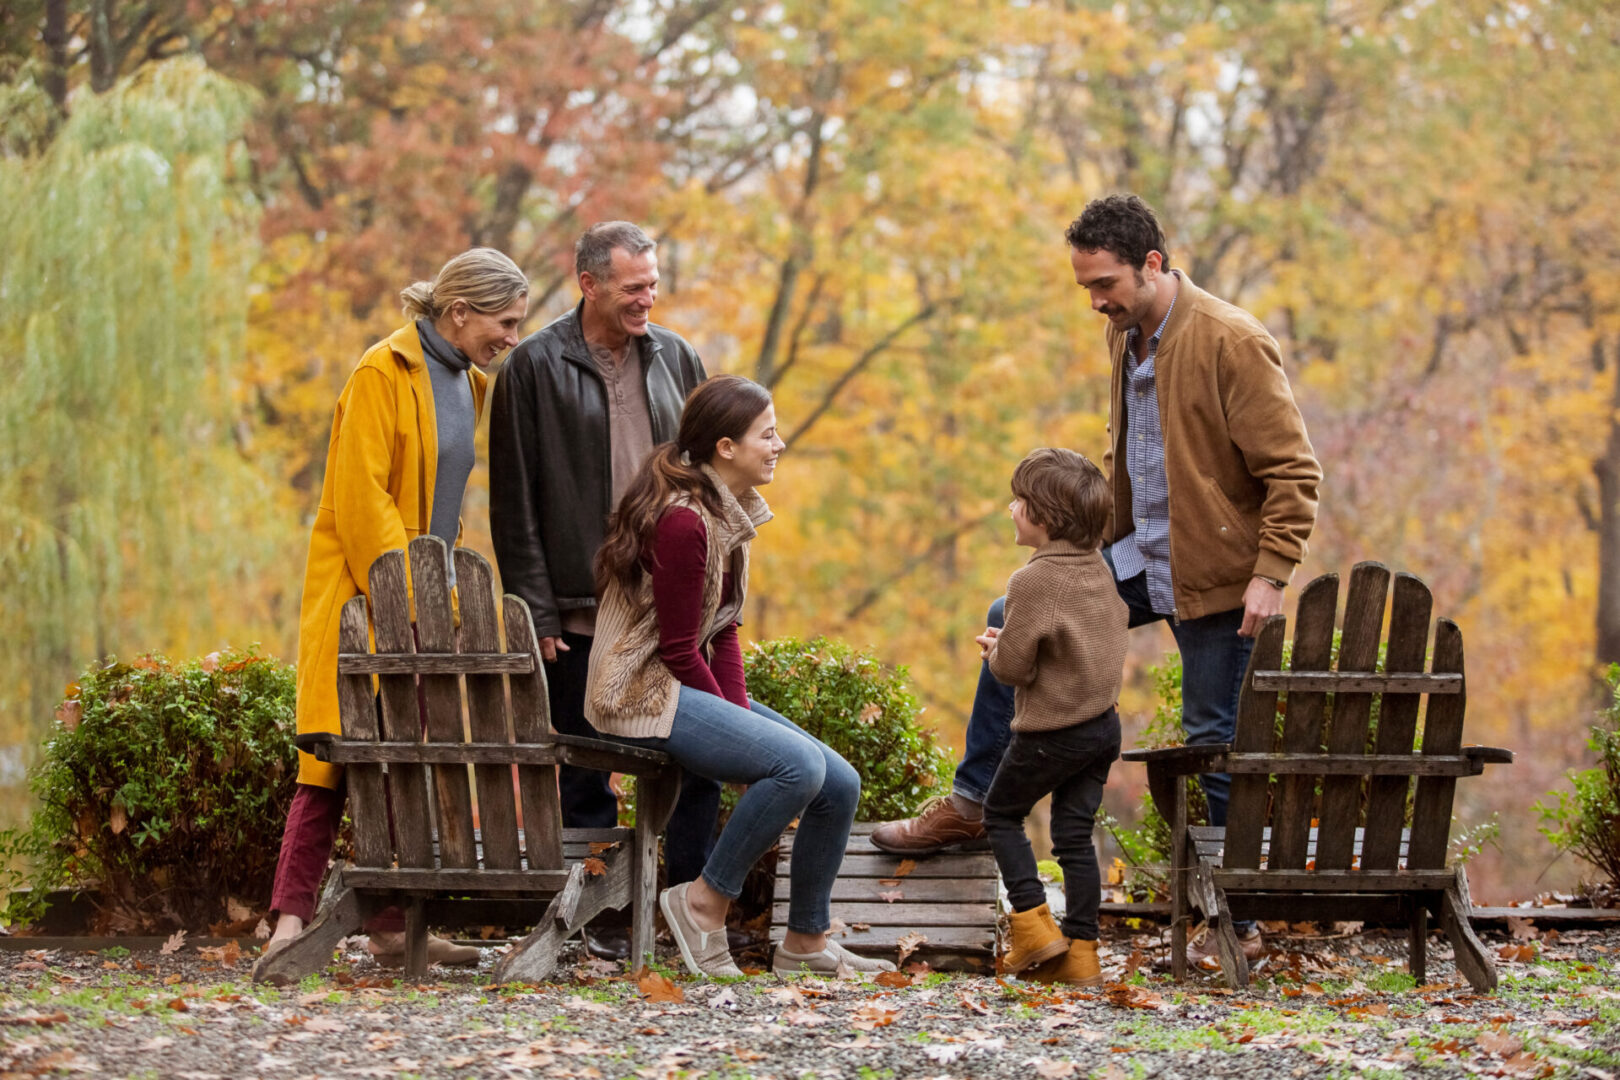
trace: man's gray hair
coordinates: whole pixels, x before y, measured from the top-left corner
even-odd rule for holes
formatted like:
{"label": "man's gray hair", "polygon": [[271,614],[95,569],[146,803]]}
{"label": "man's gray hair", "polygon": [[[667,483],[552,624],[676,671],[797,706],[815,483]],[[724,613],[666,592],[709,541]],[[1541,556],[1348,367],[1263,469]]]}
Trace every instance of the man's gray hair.
{"label": "man's gray hair", "polygon": [[594,224],[576,241],[575,258],[576,274],[590,273],[597,281],[610,281],[612,274],[612,250],[623,249],[632,257],[655,249],[657,245],[639,226],[627,221],[610,221]]}

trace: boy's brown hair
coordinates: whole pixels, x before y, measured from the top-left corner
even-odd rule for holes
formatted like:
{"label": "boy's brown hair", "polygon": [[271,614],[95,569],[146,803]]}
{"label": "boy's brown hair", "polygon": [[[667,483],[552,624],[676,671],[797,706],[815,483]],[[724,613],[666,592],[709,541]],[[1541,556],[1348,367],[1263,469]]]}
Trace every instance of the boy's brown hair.
{"label": "boy's brown hair", "polygon": [[1079,453],[1067,449],[1042,447],[1032,451],[1016,467],[1010,484],[1014,497],[1023,501],[1027,518],[1046,529],[1050,539],[1070,541],[1083,548],[1091,549],[1097,546],[1111,507],[1112,493],[1106,479],[1096,465]]}

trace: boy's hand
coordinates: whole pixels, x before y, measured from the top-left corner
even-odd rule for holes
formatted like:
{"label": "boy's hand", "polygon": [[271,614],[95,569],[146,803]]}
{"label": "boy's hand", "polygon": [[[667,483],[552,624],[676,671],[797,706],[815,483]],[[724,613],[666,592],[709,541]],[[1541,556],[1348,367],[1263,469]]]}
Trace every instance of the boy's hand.
{"label": "boy's hand", "polygon": [[982,635],[977,636],[974,640],[981,648],[981,659],[986,659],[996,639],[999,635],[1001,629],[994,627],[987,627]]}

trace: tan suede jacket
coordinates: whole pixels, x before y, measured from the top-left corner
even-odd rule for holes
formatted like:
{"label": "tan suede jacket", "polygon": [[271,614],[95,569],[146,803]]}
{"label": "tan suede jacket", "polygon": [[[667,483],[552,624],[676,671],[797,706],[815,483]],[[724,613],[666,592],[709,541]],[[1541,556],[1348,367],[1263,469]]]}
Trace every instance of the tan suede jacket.
{"label": "tan suede jacket", "polygon": [[[1304,558],[1315,519],[1322,473],[1289,385],[1277,343],[1254,316],[1201,290],[1183,272],[1177,300],[1156,352],[1155,381],[1164,439],[1170,522],[1170,570],[1178,618],[1195,618],[1241,607],[1244,590],[1254,575],[1287,581]],[[1114,488],[1114,510],[1105,537],[1111,542],[1131,533],[1131,484],[1123,462],[1129,424],[1124,398],[1126,333],[1109,326],[1108,341],[1112,363],[1109,450],[1103,462]]]}

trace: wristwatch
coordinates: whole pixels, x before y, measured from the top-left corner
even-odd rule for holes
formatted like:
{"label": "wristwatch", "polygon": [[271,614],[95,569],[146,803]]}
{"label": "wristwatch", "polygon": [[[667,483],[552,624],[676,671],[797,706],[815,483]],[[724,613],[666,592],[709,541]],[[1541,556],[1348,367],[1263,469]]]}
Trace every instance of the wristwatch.
{"label": "wristwatch", "polygon": [[1284,590],[1287,586],[1287,582],[1283,580],[1262,575],[1256,574],[1252,576],[1258,580],[1262,581],[1280,590]]}

